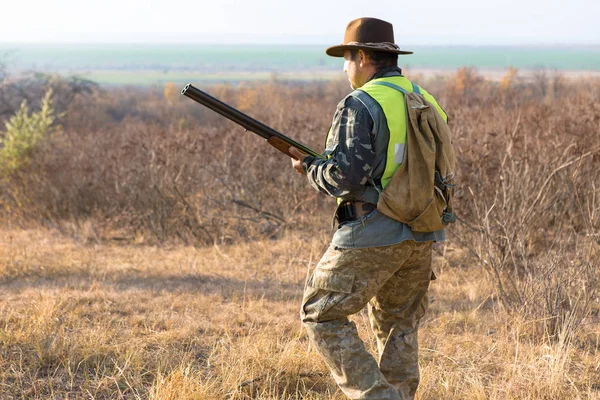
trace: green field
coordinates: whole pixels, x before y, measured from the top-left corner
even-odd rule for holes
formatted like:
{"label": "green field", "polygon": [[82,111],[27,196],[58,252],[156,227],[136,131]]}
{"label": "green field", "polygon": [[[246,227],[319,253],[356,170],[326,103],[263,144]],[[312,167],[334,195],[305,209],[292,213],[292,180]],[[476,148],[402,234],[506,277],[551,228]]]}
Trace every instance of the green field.
{"label": "green field", "polygon": [[[4,62],[11,71],[36,71],[82,75],[103,84],[159,84],[165,82],[203,81],[208,82],[272,79],[275,75],[285,79],[308,80],[328,78],[342,72],[342,60],[325,56],[324,50],[327,46],[271,45],[182,45],[150,44],[45,44],[0,44],[0,61]],[[564,71],[600,71],[600,46],[523,46],[519,47],[495,46],[411,46],[414,55],[400,57],[400,65],[413,69],[433,69],[452,70],[464,66],[470,66],[482,69],[503,69],[510,66],[521,69],[554,69]]]}

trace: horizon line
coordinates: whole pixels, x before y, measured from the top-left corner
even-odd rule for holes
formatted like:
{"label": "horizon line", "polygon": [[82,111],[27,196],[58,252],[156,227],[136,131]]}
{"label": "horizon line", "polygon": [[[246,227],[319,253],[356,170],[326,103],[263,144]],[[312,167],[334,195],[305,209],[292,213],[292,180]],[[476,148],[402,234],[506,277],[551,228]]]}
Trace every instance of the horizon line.
{"label": "horizon line", "polygon": [[[303,47],[315,47],[322,46],[325,48],[337,44],[327,43],[280,43],[256,42],[252,43],[246,42],[227,42],[223,43],[213,42],[169,41],[141,41],[137,40],[133,41],[58,41],[0,41],[0,45],[10,46],[11,45],[180,45],[203,46],[230,46],[234,47],[253,46],[273,46],[282,47],[286,46]],[[428,43],[410,43],[403,47],[421,46],[430,47],[569,47],[573,46],[582,47],[596,47],[600,48],[600,43],[568,42],[555,42],[535,43],[530,43]]]}

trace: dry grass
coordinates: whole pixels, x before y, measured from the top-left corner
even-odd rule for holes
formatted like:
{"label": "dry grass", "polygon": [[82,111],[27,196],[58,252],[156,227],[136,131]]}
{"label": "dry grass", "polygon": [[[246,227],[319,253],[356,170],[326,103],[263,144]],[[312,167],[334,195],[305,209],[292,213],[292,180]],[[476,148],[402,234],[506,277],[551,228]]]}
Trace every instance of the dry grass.
{"label": "dry grass", "polygon": [[[307,351],[305,335],[299,330],[298,309],[307,264],[314,262],[324,242],[316,239],[307,244],[297,238],[227,247],[165,249],[142,247],[83,246],[50,232],[36,231],[2,231],[1,270],[3,298],[0,304],[2,352],[0,356],[0,392],[4,398],[61,398],[68,393],[75,398],[200,398],[251,397],[295,396],[299,392],[317,399],[334,389],[323,375],[315,372],[324,370]],[[255,384],[245,383],[257,379]]]}
{"label": "dry grass", "polygon": [[[0,233],[0,285],[3,294],[0,304],[0,391],[2,399],[87,399],[147,398],[154,399],[342,399],[318,356],[309,348],[306,336],[299,325],[298,309],[307,270],[317,262],[327,238],[325,234],[309,239],[291,234],[279,240],[225,246],[160,248],[143,246],[84,245],[47,230],[5,230]],[[575,339],[566,343],[535,338],[531,322],[507,315],[492,294],[492,284],[464,251],[449,246],[434,261],[440,279],[433,284],[431,308],[421,330],[422,384],[419,393],[421,399],[600,399],[599,327],[596,315],[580,328]],[[372,351],[376,350],[364,314],[355,317]]]}

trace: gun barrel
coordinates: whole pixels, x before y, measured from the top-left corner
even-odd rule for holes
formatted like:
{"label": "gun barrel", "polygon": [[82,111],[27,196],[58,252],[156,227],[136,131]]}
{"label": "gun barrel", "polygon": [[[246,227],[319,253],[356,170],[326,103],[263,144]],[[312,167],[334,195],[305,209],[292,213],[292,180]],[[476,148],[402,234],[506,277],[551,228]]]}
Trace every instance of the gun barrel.
{"label": "gun barrel", "polygon": [[244,128],[257,134],[265,139],[269,140],[274,136],[283,140],[307,154],[320,158],[324,158],[322,155],[299,143],[294,141],[272,128],[256,120],[236,109],[230,106],[202,91],[196,88],[192,84],[188,84],[182,89],[181,94],[201,104],[238,124]]}
{"label": "gun barrel", "polygon": [[266,139],[278,134],[275,130],[255,120],[247,115],[215,98],[189,84],[182,89],[181,94],[186,96],[227,118],[240,125],[246,129],[256,133]]}

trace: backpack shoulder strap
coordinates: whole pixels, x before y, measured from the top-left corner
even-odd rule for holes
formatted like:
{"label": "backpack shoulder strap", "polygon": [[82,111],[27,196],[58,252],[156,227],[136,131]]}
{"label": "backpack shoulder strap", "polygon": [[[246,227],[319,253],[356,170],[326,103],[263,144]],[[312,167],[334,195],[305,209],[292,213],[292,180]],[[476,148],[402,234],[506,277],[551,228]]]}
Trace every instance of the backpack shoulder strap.
{"label": "backpack shoulder strap", "polygon": [[[390,82],[382,81],[376,81],[371,83],[372,84],[376,85],[380,85],[392,88],[401,92],[405,94],[408,94],[409,92],[401,87],[397,85]],[[420,89],[419,86],[414,83],[411,82],[413,91],[413,93],[420,94],[422,94]]]}
{"label": "backpack shoulder strap", "polygon": [[413,91],[413,92],[418,94],[422,94],[420,89],[419,86],[414,83],[410,82],[412,83]]}

